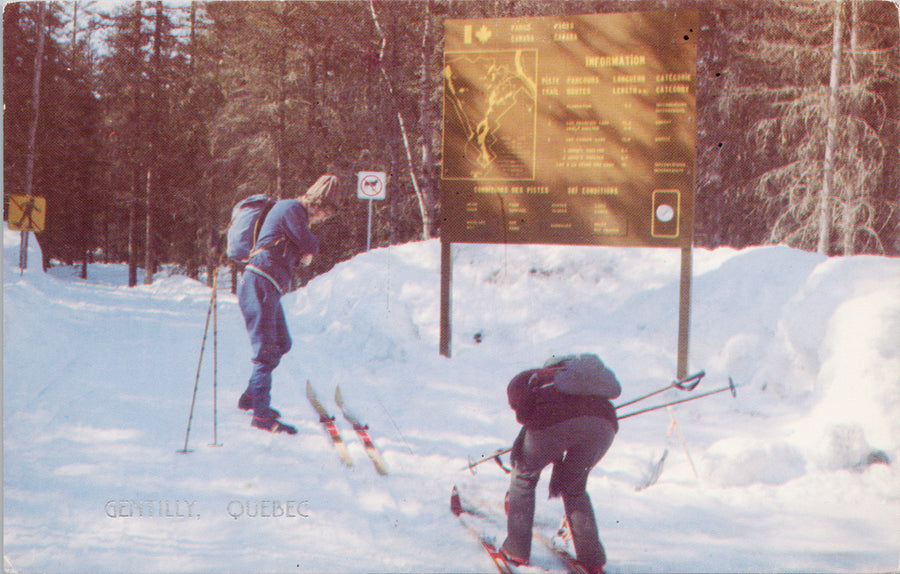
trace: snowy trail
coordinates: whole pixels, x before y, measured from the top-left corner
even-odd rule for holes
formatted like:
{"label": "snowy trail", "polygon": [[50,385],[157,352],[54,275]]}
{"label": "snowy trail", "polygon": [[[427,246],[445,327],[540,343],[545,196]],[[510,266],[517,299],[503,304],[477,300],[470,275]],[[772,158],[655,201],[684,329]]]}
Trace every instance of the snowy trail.
{"label": "snowy trail", "polygon": [[[454,483],[486,501],[501,502],[509,478],[494,464],[481,465],[476,475],[460,470],[468,461],[510,444],[519,429],[504,397],[508,379],[557,352],[597,352],[623,380],[622,402],[670,382],[674,371],[678,254],[665,250],[480,246],[454,246],[454,358],[438,355],[438,242],[412,243],[362,254],[283,299],[295,347],[275,372],[273,403],[300,432],[292,438],[251,429],[249,415],[235,408],[249,373],[249,345],[239,310],[224,275],[218,306],[218,437],[221,447],[212,447],[212,339],[208,339],[187,454],[181,454],[210,292],[203,284],[180,276],[158,277],[152,285],[127,289],[123,266],[92,265],[86,282],[66,267],[18,273],[18,235],[4,233],[4,559],[17,572],[489,572],[492,565],[448,510]],[[885,572],[898,568],[900,536],[900,341],[900,260],[865,256],[827,259],[781,246],[740,250],[696,251],[690,368],[708,373],[698,392],[723,386],[731,375],[741,386],[737,400],[726,393],[677,407],[674,411],[701,478],[696,479],[666,410],[626,420],[609,454],[591,475],[589,487],[612,572]],[[338,384],[352,410],[367,424],[391,474],[380,477],[332,399]],[[355,465],[343,467],[304,395],[307,378],[335,416]],[[537,520],[552,529],[563,513],[560,500],[546,500],[546,480],[539,485]],[[666,448],[670,449],[659,483],[637,493],[635,489]],[[867,455],[881,451],[893,464],[862,464]],[[680,398],[676,390],[649,401]]]}

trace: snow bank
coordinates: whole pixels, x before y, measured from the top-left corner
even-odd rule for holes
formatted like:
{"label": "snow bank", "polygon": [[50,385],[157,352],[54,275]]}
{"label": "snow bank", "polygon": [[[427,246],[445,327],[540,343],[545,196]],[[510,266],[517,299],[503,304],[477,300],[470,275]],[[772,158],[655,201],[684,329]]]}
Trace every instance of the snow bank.
{"label": "snow bank", "polygon": [[894,461],[900,454],[900,340],[900,271],[895,260],[867,256],[828,259],[815,267],[786,306],[778,321],[773,344],[763,359],[763,367],[753,380],[782,401],[804,404],[808,408],[802,420],[793,425],[790,438],[818,465],[828,469],[851,468],[864,462],[874,449],[886,450]]}
{"label": "snow bank", "polygon": [[22,276],[27,273],[29,277],[40,282],[44,276],[42,269],[42,253],[38,242],[33,234],[29,234],[27,253],[27,267],[24,271],[19,266],[21,246],[21,233],[3,227],[3,242],[4,264],[2,271],[5,280],[11,274]]}
{"label": "snow bank", "polygon": [[[91,265],[86,281],[66,267],[18,271],[18,234],[4,233],[4,568],[31,572],[120,571],[124,565],[137,572],[486,572],[492,565],[447,510],[453,483],[487,504],[501,503],[509,477],[495,464],[482,465],[477,475],[460,470],[468,461],[510,444],[519,429],[504,397],[508,380],[557,353],[596,352],[615,370],[623,384],[621,402],[657,389],[671,381],[675,371],[679,256],[678,250],[531,246],[454,245],[452,359],[438,355],[440,242],[427,241],[373,250],[341,264],[283,299],[295,347],[275,372],[273,402],[300,432],[292,438],[251,430],[247,415],[234,407],[249,375],[249,345],[239,310],[223,272],[217,312],[218,439],[222,447],[207,447],[213,436],[212,339],[206,343],[187,455],[181,454],[211,291],[200,282],[173,275],[129,290],[123,265]],[[708,372],[697,393],[738,384],[736,400],[727,392],[623,421],[616,442],[588,481],[612,572],[887,572],[898,565],[900,422],[900,260],[880,257],[827,258],[781,246],[694,251],[690,369]],[[368,425],[391,474],[378,477],[348,426],[338,421],[355,465],[341,466],[303,394],[308,379],[330,410],[335,386]],[[562,514],[561,503],[538,497],[537,525],[551,533]],[[637,491],[666,452],[662,473],[654,486]],[[183,517],[146,516],[167,503]],[[303,508],[302,515],[271,517],[273,508]],[[686,397],[669,389],[645,405]],[[534,562],[558,570],[551,556],[537,553]],[[36,242],[31,241],[30,263],[41,261]],[[146,511],[123,517],[120,508]]]}

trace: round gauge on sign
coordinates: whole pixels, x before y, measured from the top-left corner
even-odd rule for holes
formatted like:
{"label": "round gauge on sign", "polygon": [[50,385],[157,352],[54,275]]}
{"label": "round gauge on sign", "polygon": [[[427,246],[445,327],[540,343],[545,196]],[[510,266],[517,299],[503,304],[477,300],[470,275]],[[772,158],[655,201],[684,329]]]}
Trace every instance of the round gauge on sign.
{"label": "round gauge on sign", "polygon": [[675,212],[672,206],[667,204],[660,204],[656,210],[656,218],[662,222],[668,222],[672,220],[674,216]]}

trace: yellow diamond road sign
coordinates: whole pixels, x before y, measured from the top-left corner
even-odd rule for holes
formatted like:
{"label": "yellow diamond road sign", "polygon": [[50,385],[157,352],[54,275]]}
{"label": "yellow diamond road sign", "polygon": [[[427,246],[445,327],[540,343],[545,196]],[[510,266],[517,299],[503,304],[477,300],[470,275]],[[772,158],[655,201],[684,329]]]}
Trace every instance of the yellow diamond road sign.
{"label": "yellow diamond road sign", "polygon": [[45,225],[46,201],[43,197],[19,195],[10,195],[9,198],[8,217],[7,215],[9,229],[17,231],[27,231],[38,232],[43,231]]}

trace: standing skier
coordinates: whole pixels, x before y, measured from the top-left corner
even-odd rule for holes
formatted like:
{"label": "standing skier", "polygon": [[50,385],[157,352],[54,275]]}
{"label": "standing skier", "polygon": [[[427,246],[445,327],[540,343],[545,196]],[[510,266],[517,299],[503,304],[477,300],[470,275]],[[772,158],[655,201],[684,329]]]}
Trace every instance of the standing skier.
{"label": "standing skier", "polygon": [[295,266],[301,262],[308,265],[319,248],[318,240],[311,232],[309,227],[336,214],[340,205],[336,176],[324,174],[302,195],[295,199],[281,200],[275,203],[264,221],[237,290],[239,302],[253,348],[252,371],[247,388],[240,398],[238,406],[244,410],[253,410],[252,426],[274,432],[297,433],[295,428],[280,421],[280,413],[270,407],[270,394],[273,371],[292,344],[280,298],[288,288]]}
{"label": "standing skier", "polygon": [[527,564],[530,558],[536,487],[543,469],[553,462],[550,484],[550,497],[562,496],[578,560],[591,573],[601,573],[607,558],[599,537],[591,501],[586,489],[588,475],[610,447],[618,428],[615,410],[609,399],[619,396],[621,387],[614,373],[604,365],[596,355],[584,354],[550,358],[542,368],[526,370],[512,378],[507,390],[509,402],[523,428],[514,443],[511,455],[513,467],[508,498],[507,537],[500,550],[513,564]]}

